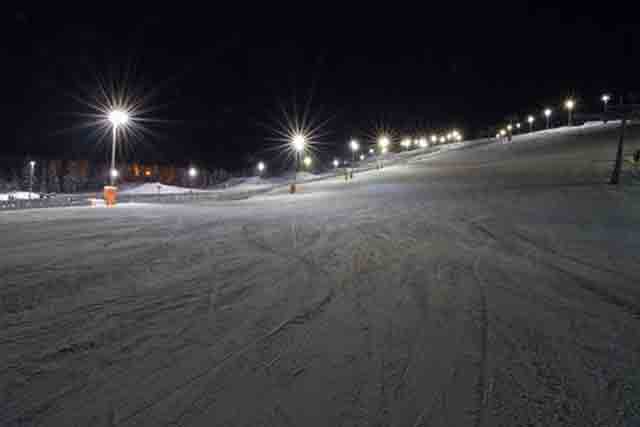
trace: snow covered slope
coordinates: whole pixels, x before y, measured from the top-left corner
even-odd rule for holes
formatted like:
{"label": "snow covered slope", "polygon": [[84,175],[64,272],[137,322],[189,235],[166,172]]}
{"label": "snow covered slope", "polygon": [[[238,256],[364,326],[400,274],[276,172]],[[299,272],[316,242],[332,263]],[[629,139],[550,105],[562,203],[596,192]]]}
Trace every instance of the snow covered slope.
{"label": "snow covered slope", "polygon": [[[631,425],[640,356],[640,193],[635,186],[616,188],[604,185],[615,154],[615,127],[598,126],[516,137],[512,144],[489,144],[359,174],[350,182],[335,178],[304,184],[295,196],[282,191],[234,202],[201,201],[180,205],[140,205],[130,209],[71,208],[0,213],[0,359],[0,425],[45,425],[318,426],[359,425],[404,426]],[[639,146],[640,126],[629,129],[629,150]]]}

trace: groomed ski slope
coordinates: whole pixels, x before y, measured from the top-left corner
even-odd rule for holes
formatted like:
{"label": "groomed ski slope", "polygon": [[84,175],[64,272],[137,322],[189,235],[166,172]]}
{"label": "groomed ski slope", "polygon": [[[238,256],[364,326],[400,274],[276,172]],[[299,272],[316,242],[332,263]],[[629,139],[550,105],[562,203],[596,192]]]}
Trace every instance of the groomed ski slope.
{"label": "groomed ski slope", "polygon": [[[187,426],[369,426],[626,425],[636,416],[640,379],[640,191],[632,184],[617,188],[605,185],[615,153],[616,124],[562,130],[516,137],[512,144],[492,144],[425,157],[356,175],[354,180],[332,179],[301,185],[301,193],[291,196],[283,188],[247,200],[228,202],[208,201],[179,205],[136,204],[115,209],[69,208],[0,213],[0,425]],[[629,128],[627,149],[640,148],[640,127]]]}

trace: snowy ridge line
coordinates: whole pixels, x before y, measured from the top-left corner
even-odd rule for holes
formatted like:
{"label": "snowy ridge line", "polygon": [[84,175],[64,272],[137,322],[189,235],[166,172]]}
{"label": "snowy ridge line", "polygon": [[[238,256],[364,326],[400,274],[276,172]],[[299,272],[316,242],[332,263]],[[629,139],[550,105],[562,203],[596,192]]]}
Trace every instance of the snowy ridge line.
{"label": "snowy ridge line", "polygon": [[[260,188],[245,190],[236,190],[232,187],[224,190],[209,190],[195,189],[182,192],[160,193],[153,194],[149,193],[140,193],[125,191],[118,194],[117,200],[121,203],[143,202],[150,203],[178,203],[197,200],[213,200],[224,201],[243,200],[261,194],[267,193],[275,189],[287,187],[291,182],[286,180],[277,183],[265,184]],[[422,161],[439,154],[454,150],[469,148],[479,145],[494,142],[490,139],[486,139],[449,144],[441,146],[396,153],[363,161],[360,166],[353,168],[355,173],[367,172],[378,168],[379,161],[388,166],[404,163],[409,163]],[[96,198],[84,197],[69,197],[46,199],[30,199],[0,200],[0,211],[77,206],[90,206]],[[333,178],[340,178],[344,176],[344,169],[352,169],[348,167],[344,167],[330,173],[326,173],[299,181],[298,184],[305,184]]]}

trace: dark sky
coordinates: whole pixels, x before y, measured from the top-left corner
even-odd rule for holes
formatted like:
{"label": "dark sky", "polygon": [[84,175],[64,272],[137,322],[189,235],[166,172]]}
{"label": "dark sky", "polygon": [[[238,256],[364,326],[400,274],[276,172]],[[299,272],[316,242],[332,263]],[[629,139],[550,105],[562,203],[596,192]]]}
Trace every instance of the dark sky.
{"label": "dark sky", "polygon": [[566,95],[575,95],[583,112],[599,109],[598,98],[606,90],[617,95],[638,90],[640,53],[631,10],[617,16],[616,6],[555,6],[471,5],[451,1],[451,5],[413,9],[387,2],[381,10],[372,1],[360,7],[344,5],[334,8],[318,2],[299,2],[292,8],[257,8],[249,4],[234,11],[220,8],[182,8],[180,2],[173,2],[171,9],[136,6],[126,2],[74,9],[52,8],[17,9],[3,6],[0,23],[4,130],[1,145],[3,153],[43,155],[61,158],[105,155],[92,132],[68,129],[85,123],[87,108],[74,99],[97,94],[97,80],[123,82],[136,92],[150,96],[145,106],[153,109],[145,115],[160,122],[148,124],[153,133],[130,147],[129,156],[198,162],[234,169],[246,166],[253,156],[269,159],[274,133],[271,129],[282,116],[280,106],[302,109],[308,101],[313,118],[329,121],[324,130],[322,150],[328,158],[341,151],[350,137],[367,138],[379,124],[392,129],[400,135],[456,126],[469,136],[499,123],[510,114],[538,113],[544,105],[557,106]]}

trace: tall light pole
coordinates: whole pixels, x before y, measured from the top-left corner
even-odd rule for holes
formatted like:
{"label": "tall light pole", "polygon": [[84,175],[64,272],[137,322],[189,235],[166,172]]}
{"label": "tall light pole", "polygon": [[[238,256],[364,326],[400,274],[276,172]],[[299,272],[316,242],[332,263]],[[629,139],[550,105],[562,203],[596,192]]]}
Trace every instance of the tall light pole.
{"label": "tall light pole", "polygon": [[296,171],[294,177],[294,182],[298,182],[298,170],[300,167],[300,159],[302,158],[302,154],[307,145],[307,140],[303,135],[299,134],[295,135],[291,141],[291,143],[296,154]]}
{"label": "tall light pole", "polygon": [[305,168],[307,168],[307,169],[311,166],[312,162],[312,160],[310,156],[306,156],[303,161]]}
{"label": "tall light pole", "polygon": [[30,168],[29,187],[29,197],[27,198],[31,199],[33,190],[33,184],[34,170],[36,162],[32,160],[32,161],[29,162]]}
{"label": "tall light pole", "polygon": [[527,122],[529,123],[530,132],[532,132],[533,128],[533,124],[535,120],[535,118],[531,115],[530,114],[527,118]]}
{"label": "tall light pole", "polygon": [[109,120],[112,125],[113,140],[112,141],[111,166],[110,171],[110,185],[114,186],[116,178],[118,174],[115,168],[115,158],[117,135],[117,131],[119,126],[126,125],[129,119],[127,112],[120,110],[112,110],[109,115]]}
{"label": "tall light pole", "polygon": [[602,103],[603,101],[604,107],[604,112],[606,113],[608,110],[608,102],[609,102],[611,98],[609,94],[603,94],[601,98]]}
{"label": "tall light pole", "polygon": [[565,103],[565,108],[567,109],[568,113],[568,126],[572,126],[572,114],[573,110],[575,107],[575,101],[572,99],[567,99]]}
{"label": "tall light pole", "polygon": [[550,127],[550,117],[552,113],[552,111],[550,108],[546,108],[544,111],[544,115],[546,119],[546,129],[549,129]]}
{"label": "tall light pole", "polygon": [[[378,143],[379,149],[381,154],[386,154],[388,146],[389,146],[390,142],[389,138],[386,136],[382,136],[378,138]],[[384,165],[382,159],[381,162],[381,169]]]}
{"label": "tall light pole", "polygon": [[191,166],[188,170],[189,181],[190,181],[189,185],[192,186],[193,186],[193,182],[198,175],[198,170],[193,166]]}
{"label": "tall light pole", "polygon": [[294,186],[292,192],[295,192],[295,185],[297,182],[297,173],[300,165],[301,157],[306,147],[307,142],[305,136],[301,134],[298,134],[293,137],[291,142],[294,150],[296,159],[295,160]]}
{"label": "tall light pole", "polygon": [[356,160],[356,155],[359,150],[360,147],[358,141],[354,139],[352,139],[349,144],[350,149],[352,153],[352,158],[350,174],[350,178],[353,178]]}

